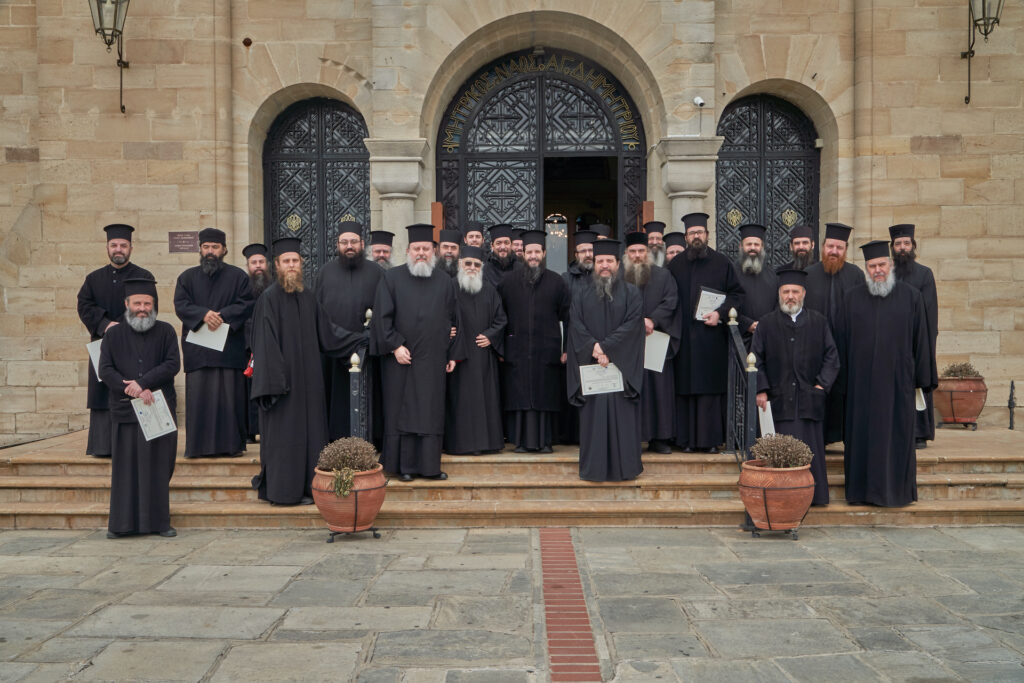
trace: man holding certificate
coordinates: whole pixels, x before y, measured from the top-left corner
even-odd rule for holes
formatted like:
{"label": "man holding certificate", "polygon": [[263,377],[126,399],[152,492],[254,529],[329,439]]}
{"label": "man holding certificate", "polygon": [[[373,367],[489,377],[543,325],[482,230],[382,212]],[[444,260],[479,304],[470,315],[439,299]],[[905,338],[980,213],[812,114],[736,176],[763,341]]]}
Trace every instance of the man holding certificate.
{"label": "man holding certificate", "polygon": [[[171,324],[157,320],[157,302],[156,282],[149,278],[128,279],[124,284],[126,311],[121,324],[108,330],[101,345],[99,375],[109,390],[109,402],[112,424],[111,444],[112,448],[110,508],[107,537],[112,538],[136,534],[156,533],[166,537],[176,536],[176,532],[170,524],[169,501],[169,482],[173,473],[177,446],[177,431],[172,422],[170,431],[162,435],[146,434],[136,411],[153,412],[159,401],[167,417],[174,415],[176,401],[174,378],[180,368],[177,336]],[[133,400],[142,403],[141,407],[133,406]]]}
{"label": "man holding certificate", "polygon": [[619,272],[621,242],[605,238],[594,243],[595,262],[591,286],[579,290],[572,299],[568,337],[568,395],[571,403],[580,407],[580,478],[589,481],[619,481],[635,479],[642,471],[641,452],[640,395],[644,378],[644,342],[643,297],[635,286],[624,281]]}

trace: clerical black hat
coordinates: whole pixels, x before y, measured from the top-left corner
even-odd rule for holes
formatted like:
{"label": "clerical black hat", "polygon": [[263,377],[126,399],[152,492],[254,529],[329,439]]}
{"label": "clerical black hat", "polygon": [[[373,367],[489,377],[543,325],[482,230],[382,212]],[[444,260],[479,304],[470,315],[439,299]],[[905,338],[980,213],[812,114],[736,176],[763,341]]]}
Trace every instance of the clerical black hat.
{"label": "clerical black hat", "polygon": [[680,231],[672,231],[664,235],[664,241],[667,246],[672,246],[676,245],[685,247],[686,246],[684,233]]}
{"label": "clerical black hat", "polygon": [[595,232],[598,236],[606,238],[610,237],[611,233],[611,229],[608,225],[597,223],[598,224],[593,224],[588,228],[592,231]]}
{"label": "clerical black hat", "polygon": [[465,235],[471,232],[478,232],[483,234],[484,223],[479,221],[468,221],[465,226],[464,231]]}
{"label": "clerical black hat", "polygon": [[134,229],[132,226],[125,224],[110,224],[103,228],[106,234],[107,241],[115,239],[122,239],[131,242]]}
{"label": "clerical black hat", "polygon": [[417,242],[434,242],[433,236],[434,226],[430,224],[414,224],[406,227],[408,234],[408,241],[410,245]]}
{"label": "clerical black hat", "polygon": [[708,214],[699,212],[695,212],[684,215],[681,220],[682,220],[684,227],[684,231],[692,227],[702,227],[707,228],[709,216]]}
{"label": "clerical black hat", "polygon": [[221,230],[211,227],[200,230],[199,235],[199,243],[218,243],[226,247],[226,234]]}
{"label": "clerical black hat", "polygon": [[617,240],[609,239],[599,240],[594,243],[594,253],[595,257],[605,255],[603,256],[611,255],[616,257],[617,259],[621,257],[621,242]]}
{"label": "clerical black hat", "polygon": [[839,240],[848,243],[850,234],[853,229],[852,227],[841,223],[826,223],[825,239],[830,239]]}
{"label": "clerical black hat", "polygon": [[766,233],[766,229],[764,226],[757,224],[746,224],[739,227],[739,233],[741,240],[751,237],[755,237],[764,242]]}
{"label": "clerical black hat", "polygon": [[460,249],[459,260],[463,259],[470,258],[482,261],[484,260],[484,251],[479,247],[468,245],[462,245]]}
{"label": "clerical black hat", "polygon": [[301,239],[296,237],[284,237],[274,240],[272,245],[274,256],[278,257],[286,253],[300,253]]}
{"label": "clerical black hat", "polygon": [[546,246],[546,233],[542,230],[524,230],[519,238],[523,240],[524,247],[528,245],[539,245],[544,249]]}
{"label": "clerical black hat", "polygon": [[370,232],[370,245],[379,245],[392,246],[394,235],[391,231],[378,230]]}
{"label": "clerical black hat", "polygon": [[798,285],[806,289],[806,283],[807,275],[806,271],[799,269],[782,269],[776,272],[779,287],[786,285]]}
{"label": "clerical black hat", "polygon": [[646,232],[635,231],[625,234],[625,244],[627,247],[637,245],[642,245],[647,246],[648,242]]}
{"label": "clerical black hat", "polygon": [[462,234],[459,230],[443,229],[439,231],[438,243],[443,243],[445,242],[459,244],[462,242]]}
{"label": "clerical black hat", "polygon": [[512,239],[513,226],[508,224],[497,224],[492,226],[489,230],[492,243],[496,240],[504,238]]}
{"label": "clerical black hat", "polygon": [[575,244],[578,246],[581,244],[591,244],[597,240],[597,233],[591,230],[579,230],[574,233]]}
{"label": "clerical black hat", "polygon": [[363,225],[355,221],[342,221],[339,225],[339,234],[350,233],[356,233],[361,239],[363,234]]}
{"label": "clerical black hat", "polygon": [[152,296],[155,302],[157,298],[156,282],[153,278],[139,277],[134,278],[129,278],[124,281],[125,297],[142,294]]}
{"label": "clerical black hat", "polygon": [[511,238],[513,242],[523,240],[523,236],[527,231],[526,229],[514,227],[513,226]]}
{"label": "clerical black hat", "polygon": [[644,233],[649,234],[655,233],[664,234],[666,226],[664,222],[658,221],[650,221],[643,224]]}
{"label": "clerical black hat", "polygon": [[890,249],[889,242],[881,240],[873,240],[861,246],[862,251],[865,261],[868,261],[879,258],[888,258],[890,255]]}
{"label": "clerical black hat", "polygon": [[898,238],[907,237],[914,240],[915,232],[915,224],[897,224],[889,228],[890,239],[894,241]]}
{"label": "clerical black hat", "polygon": [[243,257],[247,259],[254,255],[261,255],[266,256],[267,252],[267,247],[261,243],[254,243],[246,246],[242,251]]}
{"label": "clerical black hat", "polygon": [[799,225],[791,228],[789,235],[791,241],[795,239],[804,238],[810,239],[813,241],[815,238],[814,230],[811,226],[805,225]]}

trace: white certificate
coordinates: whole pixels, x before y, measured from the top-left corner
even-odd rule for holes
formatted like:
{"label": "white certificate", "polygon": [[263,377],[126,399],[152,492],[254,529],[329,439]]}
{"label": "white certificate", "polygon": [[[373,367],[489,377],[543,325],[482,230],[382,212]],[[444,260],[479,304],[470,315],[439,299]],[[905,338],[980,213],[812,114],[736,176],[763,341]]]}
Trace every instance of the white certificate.
{"label": "white certificate", "polygon": [[758,414],[760,426],[761,436],[771,435],[776,433],[771,406],[771,402],[767,400],[765,409],[758,408]]}
{"label": "white certificate", "polygon": [[103,382],[99,377],[98,364],[99,364],[102,339],[98,339],[86,345],[90,360],[98,381]]}
{"label": "white certificate", "polygon": [[660,373],[663,371],[665,361],[671,338],[668,334],[655,330],[651,334],[646,336],[645,345],[644,366],[645,370],[649,370]]}
{"label": "white certificate", "polygon": [[726,294],[706,287],[701,286],[701,294],[695,312],[695,320],[704,321],[704,316],[718,309],[724,302],[726,298]]}
{"label": "white certificate", "polygon": [[915,403],[916,411],[920,412],[926,410],[927,406],[925,399],[924,393],[922,389],[918,387],[915,390]]}
{"label": "white certificate", "polygon": [[222,352],[225,346],[230,327],[226,322],[222,323],[215,331],[210,331],[205,322],[195,331],[188,331],[185,341],[198,345]]}
{"label": "white certificate", "polygon": [[606,367],[596,364],[580,366],[582,392],[583,396],[623,391],[623,376],[613,362]]}
{"label": "white certificate", "polygon": [[164,397],[162,390],[153,392],[153,404],[146,406],[140,398],[133,399],[131,402],[145,439],[149,441],[173,432],[177,430],[174,418]]}

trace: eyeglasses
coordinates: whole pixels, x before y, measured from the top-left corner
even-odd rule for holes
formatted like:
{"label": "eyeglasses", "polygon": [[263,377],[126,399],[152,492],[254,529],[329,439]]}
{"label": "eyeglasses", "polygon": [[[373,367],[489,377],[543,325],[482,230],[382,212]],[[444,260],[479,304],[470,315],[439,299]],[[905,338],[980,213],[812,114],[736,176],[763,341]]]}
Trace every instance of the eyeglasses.
{"label": "eyeglasses", "polygon": [[707,233],[707,230],[703,229],[699,229],[693,230],[686,231],[685,236],[697,236],[702,235]]}
{"label": "eyeglasses", "polygon": [[358,246],[362,240],[356,239],[345,240],[339,239],[338,242],[339,246],[345,247],[346,246]]}

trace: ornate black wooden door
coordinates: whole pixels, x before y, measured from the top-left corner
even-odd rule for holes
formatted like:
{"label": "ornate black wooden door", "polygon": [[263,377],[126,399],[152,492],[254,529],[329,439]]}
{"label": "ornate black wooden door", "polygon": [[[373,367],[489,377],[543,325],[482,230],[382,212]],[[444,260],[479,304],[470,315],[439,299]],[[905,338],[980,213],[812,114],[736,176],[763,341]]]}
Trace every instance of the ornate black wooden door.
{"label": "ornate black wooden door", "polygon": [[795,106],[781,99],[765,95],[755,95],[731,103],[722,114],[717,134],[726,137],[719,154],[716,171],[716,248],[734,260],[739,254],[739,226],[746,223],[758,223],[767,227],[766,247],[770,264],[775,268],[790,260],[788,230],[795,224],[808,224],[818,233],[819,152],[815,145],[817,135],[812,122]]}
{"label": "ornate black wooden door", "polygon": [[280,114],[269,131],[264,150],[265,238],[269,247],[274,239],[284,236],[296,236],[302,238],[302,254],[306,262],[306,273],[311,276],[321,265],[334,256],[339,221],[357,220],[369,231],[369,154],[364,143],[368,130],[361,115],[343,103],[323,98],[315,98],[296,103]]}

